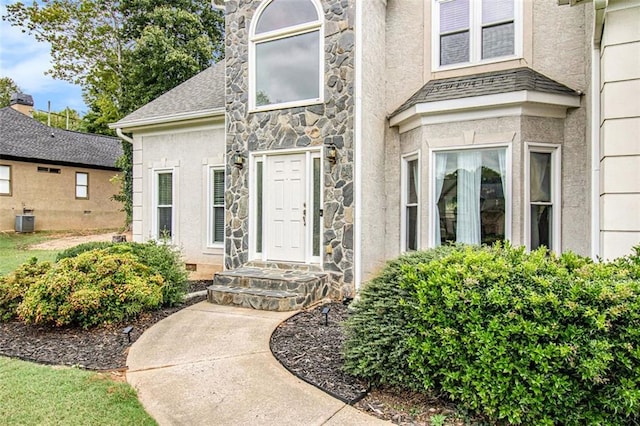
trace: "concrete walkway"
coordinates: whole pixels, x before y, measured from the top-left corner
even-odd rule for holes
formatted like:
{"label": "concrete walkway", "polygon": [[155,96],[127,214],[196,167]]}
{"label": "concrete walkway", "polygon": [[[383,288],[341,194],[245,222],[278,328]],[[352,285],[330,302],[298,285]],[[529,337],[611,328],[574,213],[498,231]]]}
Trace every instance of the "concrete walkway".
{"label": "concrete walkway", "polygon": [[131,347],[127,361],[127,381],[137,389],[139,398],[145,408],[160,425],[365,425],[388,424],[355,409],[300,380],[284,369],[272,355],[269,346],[270,335],[279,323],[290,316],[290,312],[278,313],[216,305],[202,302],[191,306],[159,322],[144,333]]}

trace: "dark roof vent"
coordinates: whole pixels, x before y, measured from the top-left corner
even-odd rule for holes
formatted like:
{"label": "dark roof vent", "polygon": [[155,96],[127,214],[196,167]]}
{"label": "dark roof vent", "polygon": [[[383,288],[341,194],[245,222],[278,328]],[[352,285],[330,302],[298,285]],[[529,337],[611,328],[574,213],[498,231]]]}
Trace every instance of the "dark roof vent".
{"label": "dark roof vent", "polygon": [[14,105],[17,104],[19,105],[34,106],[34,103],[33,98],[31,95],[20,93],[15,93],[11,95],[10,100],[10,105]]}

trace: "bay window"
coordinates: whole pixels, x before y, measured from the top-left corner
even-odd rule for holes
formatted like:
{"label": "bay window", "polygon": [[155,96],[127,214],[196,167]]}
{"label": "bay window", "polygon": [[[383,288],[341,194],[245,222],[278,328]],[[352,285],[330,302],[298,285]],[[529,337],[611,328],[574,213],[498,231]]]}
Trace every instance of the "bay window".
{"label": "bay window", "polygon": [[507,148],[449,151],[435,152],[434,157],[434,196],[435,204],[432,217],[434,218],[434,245],[450,243],[481,244],[489,244],[507,238],[507,207],[509,203],[507,187]]}
{"label": "bay window", "polygon": [[419,249],[419,184],[420,180],[419,173],[419,163],[416,155],[404,159],[403,164],[403,177],[402,200],[404,206],[403,217],[403,234],[402,251],[413,251]]}
{"label": "bay window", "polygon": [[529,249],[534,250],[543,245],[551,250],[559,251],[559,223],[558,206],[559,191],[556,187],[559,173],[558,167],[559,163],[556,158],[558,151],[555,147],[530,146],[528,154],[528,189],[527,193],[528,203],[528,238],[527,245]]}

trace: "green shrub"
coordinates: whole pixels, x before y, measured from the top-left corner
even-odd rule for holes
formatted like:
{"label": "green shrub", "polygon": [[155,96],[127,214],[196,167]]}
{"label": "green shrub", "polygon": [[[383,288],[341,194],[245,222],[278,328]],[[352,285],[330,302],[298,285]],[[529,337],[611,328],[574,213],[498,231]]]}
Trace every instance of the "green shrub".
{"label": "green shrub", "polygon": [[124,243],[96,242],[84,243],[59,253],[57,261],[67,258],[71,258],[91,250],[104,249],[109,253],[129,253],[136,257],[139,262],[149,267],[154,274],[159,274],[164,278],[163,295],[163,305],[172,306],[182,302],[188,286],[188,275],[179,251],[170,245],[160,244],[154,241],[139,243],[132,242]]}
{"label": "green shrub", "polygon": [[46,274],[51,267],[51,263],[47,262],[38,263],[37,258],[33,257],[9,274],[5,276],[0,277],[0,321],[8,321],[16,316],[16,309],[22,300],[25,293],[29,287],[45,274]]}
{"label": "green shrub", "polygon": [[119,322],[137,316],[140,312],[157,308],[162,304],[162,295],[163,279],[137,260],[132,254],[122,253],[118,254],[110,253],[106,250],[87,251],[75,257],[64,259],[55,265],[43,276],[30,285],[17,309],[18,316],[27,323],[62,326],[67,325],[80,325],[86,328],[105,323]]}
{"label": "green shrub", "polygon": [[163,305],[168,306],[173,306],[182,302],[186,293],[188,286],[188,272],[187,272],[179,250],[170,245],[160,244],[154,241],[150,241],[144,244],[138,243],[134,243],[116,244],[108,248],[106,252],[115,253],[131,253],[143,264],[149,267],[152,273],[161,275],[165,283],[162,289],[163,299]]}
{"label": "green shrub", "polygon": [[377,277],[370,281],[360,290],[359,297],[351,306],[354,311],[345,324],[345,331],[347,338],[344,349],[345,370],[351,374],[361,377],[375,384],[387,384],[403,386],[415,389],[421,388],[421,384],[410,370],[408,364],[410,349],[408,345],[411,334],[408,325],[411,321],[409,314],[400,301],[407,297],[409,291],[398,284],[404,274],[403,267],[413,267],[447,255],[456,248],[449,246],[443,246],[436,249],[409,253],[389,262]]}
{"label": "green shrub", "polygon": [[98,241],[94,242],[90,242],[82,243],[73,247],[64,250],[58,253],[56,257],[56,262],[59,262],[60,260],[77,256],[88,251],[108,248],[114,245],[115,243],[104,241]]}
{"label": "green shrub", "polygon": [[[398,368],[389,362],[376,364],[375,359],[362,368],[379,368],[358,375],[381,378],[390,383],[392,374],[410,378],[412,387],[419,383],[425,391],[444,394],[465,408],[485,415],[491,421],[518,424],[633,424],[640,421],[640,251],[611,263],[593,263],[590,259],[567,253],[558,257],[541,249],[528,254],[523,248],[497,245],[490,248],[459,248],[440,258],[418,264],[404,264],[388,286],[399,287],[403,293],[399,305],[407,331],[364,335],[358,343],[347,342],[347,357],[353,357],[354,346],[362,352],[392,337],[397,340],[383,346],[390,354],[401,353],[408,357],[408,363],[383,354],[376,358],[398,362]],[[369,321],[373,323],[382,319],[375,315],[376,306],[369,300],[373,297],[364,290],[355,316],[364,317],[364,307],[369,307]],[[350,339],[356,339],[354,321],[350,319]]]}

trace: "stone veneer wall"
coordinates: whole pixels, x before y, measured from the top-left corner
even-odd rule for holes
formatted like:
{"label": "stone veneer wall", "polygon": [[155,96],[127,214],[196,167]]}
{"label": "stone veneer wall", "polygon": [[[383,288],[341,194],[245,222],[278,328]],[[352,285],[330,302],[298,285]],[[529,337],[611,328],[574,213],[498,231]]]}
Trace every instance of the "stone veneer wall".
{"label": "stone veneer wall", "polygon": [[[226,141],[227,159],[226,204],[227,208],[226,226],[225,269],[236,269],[249,261],[249,196],[250,168],[248,164],[241,170],[232,165],[234,154],[239,150],[247,160],[250,152],[310,147],[335,144],[338,149],[338,160],[335,166],[324,160],[324,213],[322,254],[324,271],[332,272],[332,286],[336,294],[353,293],[353,194],[354,42],[354,16],[355,0],[323,0],[324,18],[324,104],[253,113],[248,113],[248,78],[249,74],[248,45],[250,22],[261,1],[231,0],[226,3],[226,109],[227,131]],[[326,245],[332,245],[333,255],[324,254]]]}

